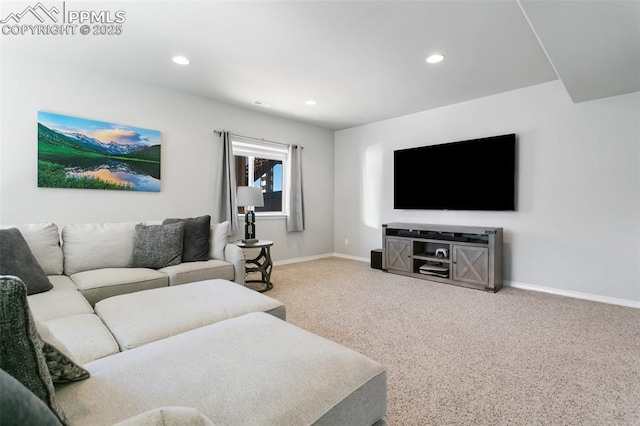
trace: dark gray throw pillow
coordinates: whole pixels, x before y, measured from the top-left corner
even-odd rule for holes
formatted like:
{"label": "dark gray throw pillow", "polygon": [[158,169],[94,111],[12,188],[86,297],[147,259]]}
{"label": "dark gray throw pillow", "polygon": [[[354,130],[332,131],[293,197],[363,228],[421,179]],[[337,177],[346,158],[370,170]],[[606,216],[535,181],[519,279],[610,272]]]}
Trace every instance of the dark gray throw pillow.
{"label": "dark gray throw pillow", "polygon": [[36,396],[20,382],[4,371],[0,369],[0,425],[7,426],[39,425],[44,426],[60,426],[61,422],[47,406],[47,405]]}
{"label": "dark gray throw pillow", "polygon": [[211,219],[209,215],[192,218],[187,218],[183,219],[177,218],[168,218],[163,221],[163,224],[177,223],[182,222],[184,227],[182,262],[186,262],[205,261],[209,260],[210,238],[210,223]]}
{"label": "dark gray throw pillow", "polygon": [[53,287],[43,269],[35,258],[21,232],[16,228],[0,229],[0,275],[11,275],[19,277],[26,285],[28,295],[45,292],[49,290]]}
{"label": "dark gray throw pillow", "polygon": [[136,234],[131,265],[133,267],[159,269],[168,266],[176,265],[181,263],[183,244],[183,232],[184,226],[182,222],[177,223],[162,225],[144,225],[140,224],[136,225]]}

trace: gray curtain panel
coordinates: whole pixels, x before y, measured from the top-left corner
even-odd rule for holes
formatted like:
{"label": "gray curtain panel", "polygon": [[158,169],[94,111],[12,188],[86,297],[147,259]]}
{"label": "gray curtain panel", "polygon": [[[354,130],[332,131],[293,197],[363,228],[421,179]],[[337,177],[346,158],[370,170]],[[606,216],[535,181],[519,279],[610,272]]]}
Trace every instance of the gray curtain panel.
{"label": "gray curtain panel", "polygon": [[290,172],[289,181],[289,214],[287,218],[287,232],[303,231],[305,229],[304,222],[303,184],[302,181],[302,147],[290,144],[289,149]]}
{"label": "gray curtain panel", "polygon": [[239,226],[237,214],[236,193],[236,182],[235,165],[231,140],[229,131],[222,131],[220,135],[219,151],[216,183],[214,191],[214,212],[212,216],[214,223],[220,223],[225,221],[229,221],[228,235],[231,236],[238,234]]}

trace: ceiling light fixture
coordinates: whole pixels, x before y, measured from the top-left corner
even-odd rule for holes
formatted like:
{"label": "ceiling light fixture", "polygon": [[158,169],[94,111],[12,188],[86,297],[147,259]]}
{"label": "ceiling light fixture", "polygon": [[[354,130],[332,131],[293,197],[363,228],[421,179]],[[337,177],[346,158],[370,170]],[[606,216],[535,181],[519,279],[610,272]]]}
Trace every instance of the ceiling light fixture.
{"label": "ceiling light fixture", "polygon": [[252,104],[263,107],[268,108],[272,106],[272,104],[265,102],[257,100],[252,101]]}
{"label": "ceiling light fixture", "polygon": [[310,99],[310,100],[305,101],[305,105],[311,106],[316,105],[317,102],[314,100]]}
{"label": "ceiling light fixture", "polygon": [[430,63],[431,64],[435,64],[440,62],[444,60],[445,56],[444,55],[439,53],[435,53],[426,58],[426,62]]}
{"label": "ceiling light fixture", "polygon": [[182,56],[174,56],[172,59],[173,62],[180,65],[188,65],[190,62],[186,57]]}

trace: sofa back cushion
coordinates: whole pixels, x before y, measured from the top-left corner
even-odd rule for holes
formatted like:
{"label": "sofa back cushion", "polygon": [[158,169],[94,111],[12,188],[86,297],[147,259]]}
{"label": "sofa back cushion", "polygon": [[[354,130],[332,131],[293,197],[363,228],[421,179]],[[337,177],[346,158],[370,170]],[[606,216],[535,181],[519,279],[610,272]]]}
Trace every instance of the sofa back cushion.
{"label": "sofa back cushion", "polygon": [[63,252],[60,245],[60,241],[59,230],[56,224],[48,222],[49,223],[14,225],[0,225],[0,229],[13,228],[18,228],[22,234],[30,249],[33,255],[44,271],[46,275],[60,275],[63,271]]}
{"label": "sofa back cushion", "polygon": [[64,271],[67,276],[75,273],[90,270],[106,268],[119,268],[130,267],[136,233],[135,225],[139,222],[123,222],[121,223],[84,224],[77,224],[64,226],[62,232],[64,259]]}

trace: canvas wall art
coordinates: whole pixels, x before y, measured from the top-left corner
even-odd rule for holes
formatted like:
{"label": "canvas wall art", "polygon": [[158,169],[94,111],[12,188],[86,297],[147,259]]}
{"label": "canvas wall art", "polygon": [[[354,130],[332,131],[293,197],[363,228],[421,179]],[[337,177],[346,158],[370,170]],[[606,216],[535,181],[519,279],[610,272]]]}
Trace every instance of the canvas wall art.
{"label": "canvas wall art", "polygon": [[160,131],[39,111],[38,116],[38,186],[43,187],[151,191],[156,192],[160,191],[161,135]]}

